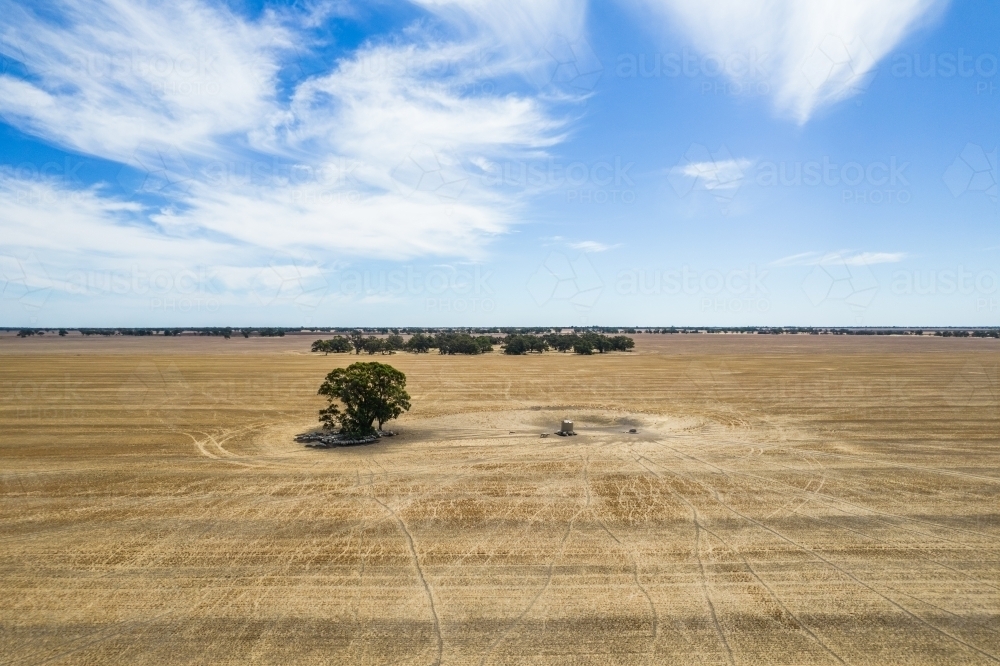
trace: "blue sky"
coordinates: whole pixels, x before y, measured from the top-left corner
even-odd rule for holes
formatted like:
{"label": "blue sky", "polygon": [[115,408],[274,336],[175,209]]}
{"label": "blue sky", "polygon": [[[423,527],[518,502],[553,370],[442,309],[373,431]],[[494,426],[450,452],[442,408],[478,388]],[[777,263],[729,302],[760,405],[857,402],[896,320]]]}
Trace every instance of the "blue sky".
{"label": "blue sky", "polygon": [[1000,141],[1000,7],[987,0],[796,1],[691,3],[680,0],[508,2],[425,0],[419,2],[159,3],[66,0],[45,6],[0,1],[5,18],[0,31],[0,326],[383,325],[1000,325],[1000,209],[997,202],[997,146]]}

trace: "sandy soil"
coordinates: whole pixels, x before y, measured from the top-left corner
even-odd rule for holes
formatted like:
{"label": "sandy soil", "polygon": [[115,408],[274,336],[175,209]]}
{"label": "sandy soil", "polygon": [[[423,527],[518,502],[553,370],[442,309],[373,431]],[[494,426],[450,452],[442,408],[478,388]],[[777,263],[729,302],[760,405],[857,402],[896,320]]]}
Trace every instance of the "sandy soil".
{"label": "sandy soil", "polygon": [[[406,372],[415,408],[392,426],[401,435],[366,446],[316,451],[294,443],[291,436],[314,426],[321,376],[357,357],[310,355],[308,336],[277,339],[0,339],[0,663],[659,664],[985,664],[1000,661],[1000,345],[996,340],[851,337],[639,335],[636,353],[599,356],[379,357]],[[565,417],[575,419],[579,436],[541,438]]]}

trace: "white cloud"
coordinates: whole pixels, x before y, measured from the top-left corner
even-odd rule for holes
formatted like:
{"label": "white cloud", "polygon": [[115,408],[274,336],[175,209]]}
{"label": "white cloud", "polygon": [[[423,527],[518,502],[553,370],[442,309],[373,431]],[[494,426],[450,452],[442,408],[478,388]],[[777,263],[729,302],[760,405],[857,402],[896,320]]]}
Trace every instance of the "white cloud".
{"label": "white cloud", "polygon": [[[523,155],[540,156],[563,138],[564,121],[552,114],[545,91],[504,96],[477,94],[471,85],[486,75],[531,77],[539,65],[539,51],[557,28],[579,37],[583,28],[583,2],[515,3],[502,12],[487,2],[425,2],[451,29],[406,31],[389,43],[369,43],[331,64],[328,72],[298,82],[288,99],[278,93],[278,76],[294,46],[310,48],[308,36],[288,17],[266,12],[254,21],[192,0],[169,6],[120,0],[63,0],[54,12],[58,21],[2,0],[0,7],[12,19],[4,30],[0,50],[21,53],[31,77],[0,76],[0,114],[21,129],[70,150],[117,161],[135,168],[138,192],[165,197],[162,208],[150,209],[107,198],[104,189],[61,186],[59,197],[81,194],[88,203],[74,213],[63,207],[29,205],[0,213],[0,227],[22,233],[29,212],[36,226],[89,229],[81,249],[111,231],[122,239],[116,215],[121,207],[149,223],[129,247],[137,258],[145,251],[186,256],[187,248],[211,237],[217,263],[238,266],[251,250],[302,249],[325,256],[371,256],[397,259],[431,255],[477,256],[492,238],[511,229],[521,202],[515,194],[486,186],[479,165]],[[418,37],[421,32],[452,35],[435,41]],[[318,20],[315,12],[299,19],[304,25]]]}
{"label": "white cloud", "polygon": [[[876,63],[900,42],[931,11],[946,4],[947,0],[772,0],[768,2],[749,2],[745,0],[718,0],[714,2],[691,2],[687,0],[633,0],[653,12],[660,25],[679,27],[705,55],[720,63],[722,71],[737,81],[756,76],[764,78],[771,85],[776,108],[804,124],[816,110],[864,90],[870,82]],[[762,71],[748,71],[751,62]]]}
{"label": "white cloud", "polygon": [[752,165],[751,161],[744,158],[738,159],[726,159],[718,161],[691,162],[682,166],[674,167],[672,171],[698,180],[706,190],[724,189],[738,189],[741,185],[745,170]]}
{"label": "white cloud", "polygon": [[484,39],[503,48],[515,57],[515,61],[520,65],[541,55],[555,36],[573,42],[583,39],[587,4],[585,0],[552,0],[540,1],[522,0],[500,3],[489,0],[415,0],[418,4],[457,23],[462,24],[479,39]]}
{"label": "white cloud", "polygon": [[[15,178],[0,172],[0,208],[5,240],[0,255],[0,277],[8,281],[20,271],[26,274],[19,282],[75,296],[112,296],[149,308],[151,298],[211,299],[215,307],[224,304],[267,304],[288,297],[288,293],[269,293],[268,277],[293,275],[293,304],[302,306],[327,294],[323,273],[340,263],[308,252],[284,253],[245,243],[232,243],[230,239],[186,235],[183,229],[157,227],[145,221],[146,212],[141,204],[106,195],[97,188],[76,189],[56,180]],[[316,284],[325,288],[319,294]]]}
{"label": "white cloud", "polygon": [[851,256],[845,257],[845,263],[849,265],[872,265],[888,263],[897,263],[903,261],[908,255],[902,252],[891,253],[881,252],[863,252]]}
{"label": "white cloud", "polygon": [[0,112],[20,127],[76,151],[120,161],[128,159],[138,145],[179,146],[188,152],[212,151],[219,136],[249,131],[274,111],[274,82],[282,52],[292,45],[292,33],[269,15],[254,23],[190,0],[168,5],[120,0],[64,1],[43,15],[11,2],[0,2],[0,8],[10,19],[2,37],[6,56],[22,53],[33,79],[29,82],[8,76],[0,77]]}
{"label": "white cloud", "polygon": [[854,266],[871,266],[880,264],[901,262],[909,256],[904,252],[862,252],[842,250],[837,252],[824,253],[816,252],[806,252],[788,256],[769,263],[772,267],[841,265]]}
{"label": "white cloud", "polygon": [[20,179],[0,172],[0,205],[3,211],[0,217],[4,235],[4,252],[13,255],[35,253],[45,265],[57,267],[52,276],[54,280],[74,268],[94,267],[121,268],[136,264],[151,265],[182,261],[186,263],[215,263],[226,246],[217,241],[167,234],[143,221],[145,209],[138,203],[108,196],[96,188],[78,189],[54,179]]}
{"label": "white cloud", "polygon": [[589,252],[594,253],[607,251],[618,247],[622,244],[616,244],[610,245],[596,241],[587,240],[568,244],[572,248],[584,252]]}

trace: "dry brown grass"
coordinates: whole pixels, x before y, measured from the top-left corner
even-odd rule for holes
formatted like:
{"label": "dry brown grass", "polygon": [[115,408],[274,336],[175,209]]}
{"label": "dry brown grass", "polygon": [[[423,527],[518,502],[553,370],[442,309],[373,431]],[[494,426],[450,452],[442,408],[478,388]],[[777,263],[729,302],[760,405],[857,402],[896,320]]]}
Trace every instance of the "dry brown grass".
{"label": "dry brown grass", "polygon": [[[401,435],[374,445],[332,450],[307,450],[290,437],[314,424],[317,386],[326,371],[355,357],[308,355],[309,339],[0,339],[0,509],[2,513],[0,663],[56,663],[618,663],[789,664],[996,663],[1000,654],[1000,383],[1000,346],[993,340],[680,335],[639,337],[637,353],[602,356],[381,357],[407,373],[415,409],[393,426]],[[576,419],[580,437],[539,439],[566,415]]]}

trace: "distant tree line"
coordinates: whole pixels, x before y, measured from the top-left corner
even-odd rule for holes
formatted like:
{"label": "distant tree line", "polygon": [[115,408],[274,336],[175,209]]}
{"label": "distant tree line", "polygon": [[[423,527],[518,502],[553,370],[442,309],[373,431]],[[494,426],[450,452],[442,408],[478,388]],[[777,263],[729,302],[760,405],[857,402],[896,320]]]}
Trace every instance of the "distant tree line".
{"label": "distant tree line", "polygon": [[[288,334],[327,332],[353,340],[357,336],[383,340],[393,337],[411,336],[407,343],[410,347],[377,349],[373,341],[360,351],[372,353],[387,353],[393,351],[425,352],[432,348],[445,349],[444,353],[473,353],[469,340],[477,341],[479,352],[487,351],[484,340],[489,339],[492,346],[517,336],[525,338],[526,353],[537,352],[539,343],[526,338],[539,338],[545,341],[549,349],[568,351],[574,347],[562,348],[552,342],[557,336],[582,338],[595,335],[607,337],[642,334],[735,334],[782,335],[890,335],[954,337],[1000,338],[1000,327],[932,327],[920,328],[898,327],[798,327],[776,326],[714,327],[592,327],[554,327],[419,328],[360,328],[250,327],[240,328],[224,327],[124,328],[120,327],[63,329],[0,327],[0,331],[13,332],[23,338],[57,332],[64,337],[72,329],[86,336],[166,336],[191,335],[230,338],[237,334],[243,337],[282,337]],[[601,344],[592,344],[592,351],[601,352]],[[520,342],[513,348],[520,349]]]}
{"label": "distant tree line", "polygon": [[[231,327],[197,327],[193,328],[80,328],[71,330],[78,330],[83,336],[160,336],[171,337],[187,334],[198,336],[223,337],[228,340],[237,333],[246,338],[256,335],[263,337],[283,337],[288,330],[300,330],[281,328],[247,328],[235,329]],[[17,334],[21,337],[45,333],[40,329],[23,329]],[[68,329],[59,329],[59,335],[64,336],[68,334]]]}
{"label": "distant tree line", "polygon": [[588,332],[581,334],[569,334],[551,333],[539,336],[535,335],[509,335],[502,341],[504,353],[510,355],[520,355],[530,353],[539,353],[552,349],[563,353],[571,351],[578,354],[589,355],[595,352],[602,353],[613,351],[631,351],[635,346],[634,339],[624,335],[609,336],[593,332]]}
{"label": "distant tree line", "polygon": [[390,354],[400,351],[416,353],[428,353],[432,348],[437,349],[442,354],[480,354],[492,351],[493,345],[499,343],[501,339],[490,336],[473,336],[463,333],[427,335],[422,333],[413,334],[407,341],[399,333],[392,333],[385,337],[367,336],[356,334],[349,336],[338,336],[325,340],[321,339],[314,341],[311,348],[312,352],[333,353],[349,353],[353,351],[357,356],[362,353],[375,354]]}
{"label": "distant tree line", "polygon": [[415,333],[405,342],[401,335],[394,333],[383,338],[358,334],[317,340],[312,343],[311,351],[319,353],[347,353],[390,354],[400,351],[416,353],[428,353],[432,349],[437,349],[439,354],[454,355],[477,355],[493,351],[494,346],[499,344],[505,354],[516,355],[545,352],[551,349],[562,352],[572,351],[581,354],[603,353],[613,351],[629,351],[635,347],[634,339],[626,336],[610,336],[589,332],[581,335],[553,333],[542,335],[513,334],[502,337],[485,335],[473,336],[467,333],[440,333],[433,335]]}
{"label": "distant tree line", "polygon": [[995,330],[976,330],[972,331],[962,330],[950,330],[936,331],[934,336],[947,337],[966,337],[989,338],[1000,338],[1000,330],[993,329]]}

